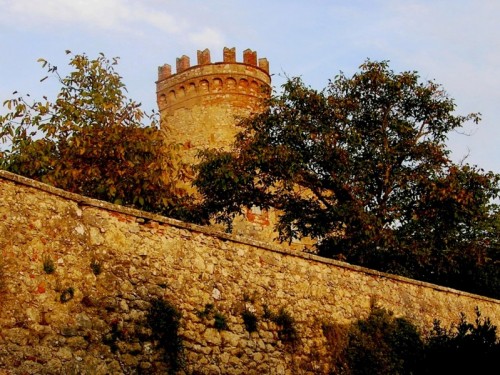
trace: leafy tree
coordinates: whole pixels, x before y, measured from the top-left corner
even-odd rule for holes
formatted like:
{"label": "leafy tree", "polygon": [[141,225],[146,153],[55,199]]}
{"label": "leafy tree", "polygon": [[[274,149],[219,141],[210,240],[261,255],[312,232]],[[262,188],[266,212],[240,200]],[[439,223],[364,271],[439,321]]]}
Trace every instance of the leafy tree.
{"label": "leafy tree", "polygon": [[235,142],[233,151],[208,150],[200,154],[202,158],[195,184],[204,197],[205,207],[217,220],[228,224],[244,207],[257,206],[277,209],[280,214],[277,226],[282,241],[309,236],[318,240],[318,254],[394,273],[436,281],[450,280],[450,275],[486,261],[485,251],[498,233],[494,231],[492,199],[498,196],[498,176],[473,166],[452,164],[445,146],[447,134],[462,127],[467,121],[479,122],[479,114],[456,115],[454,101],[433,81],[421,83],[416,72],[393,73],[386,62],[368,61],[360,66],[360,71],[351,77],[339,74],[322,92],[309,88],[298,78],[289,79],[283,86],[283,93],[271,98],[267,110],[241,122],[242,129]]}
{"label": "leafy tree", "polygon": [[[72,70],[66,77],[61,76],[56,67],[43,60],[39,60],[48,73],[58,81],[61,87],[55,101],[51,102],[45,97],[40,101],[33,101],[21,96],[3,102],[8,112],[0,118],[0,141],[4,142],[0,156],[0,168],[51,184],[62,189],[99,199],[183,218],[195,219],[188,206],[189,198],[184,190],[177,187],[176,182],[183,178],[184,166],[173,157],[172,145],[166,144],[157,123],[155,114],[147,115],[140,109],[140,104],[126,97],[126,88],[115,68],[118,62],[117,57],[109,60],[102,53],[95,59],[88,58],[85,54],[73,55],[68,51],[71,56],[69,64]],[[147,126],[141,122],[145,119],[151,121]]]}

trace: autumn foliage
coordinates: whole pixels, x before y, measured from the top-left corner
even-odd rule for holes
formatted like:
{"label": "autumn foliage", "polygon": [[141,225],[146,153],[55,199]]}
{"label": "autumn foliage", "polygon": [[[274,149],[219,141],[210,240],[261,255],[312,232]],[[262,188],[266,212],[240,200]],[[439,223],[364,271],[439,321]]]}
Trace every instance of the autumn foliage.
{"label": "autumn foliage", "polygon": [[[190,197],[181,189],[177,187],[177,182],[183,178],[184,167],[180,161],[174,158],[173,145],[168,145],[158,127],[155,114],[147,115],[140,109],[140,105],[126,97],[126,89],[115,69],[119,59],[108,59],[102,54],[95,59],[88,58],[85,54],[73,55],[67,51],[71,58],[69,64],[72,71],[65,77],[59,75],[57,68],[41,58],[39,61],[52,77],[62,85],[55,101],[51,102],[45,97],[40,101],[30,101],[29,97],[20,96],[4,101],[4,107],[9,111],[0,118],[0,138],[3,142],[0,157],[0,167],[18,174],[42,181],[63,189],[95,198],[181,218],[194,219],[190,206]],[[143,124],[143,120],[148,120],[149,124]]]}

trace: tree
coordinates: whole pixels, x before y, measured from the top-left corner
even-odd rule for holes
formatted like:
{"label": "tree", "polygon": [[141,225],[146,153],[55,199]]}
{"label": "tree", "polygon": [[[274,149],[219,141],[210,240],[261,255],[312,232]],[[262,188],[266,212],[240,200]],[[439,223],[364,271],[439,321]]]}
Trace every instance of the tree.
{"label": "tree", "polygon": [[[0,116],[0,139],[3,143],[3,150],[0,154],[0,168],[42,181],[63,189],[95,198],[151,211],[183,218],[193,218],[188,207],[189,198],[185,191],[177,187],[176,182],[183,178],[184,166],[173,157],[172,146],[167,144],[157,125],[155,114],[147,115],[140,109],[140,104],[126,97],[126,88],[115,69],[119,59],[107,59],[102,53],[95,59],[89,59],[85,54],[73,55],[68,51],[71,56],[69,64],[73,70],[65,77],[60,76],[57,67],[40,58],[41,65],[62,85],[54,103],[45,98],[41,101],[31,101],[21,96],[5,101],[4,105],[8,110],[7,114]],[[148,125],[141,124],[144,119],[151,121]]]}
{"label": "tree", "polygon": [[200,154],[202,158],[195,184],[204,197],[205,207],[218,221],[229,223],[246,206],[272,207],[280,212],[277,228],[283,241],[308,236],[317,239],[319,254],[378,269],[414,277],[434,278],[451,272],[456,263],[470,258],[475,265],[483,258],[486,241],[497,234],[490,232],[493,208],[492,199],[498,196],[498,176],[473,166],[452,164],[445,146],[447,135],[469,121],[479,122],[479,114],[454,115],[455,105],[440,85],[432,81],[421,83],[416,72],[394,73],[385,61],[375,62],[368,60],[360,67],[360,71],[351,77],[340,74],[321,92],[305,86],[299,78],[289,79],[283,86],[283,93],[271,98],[266,111],[243,121],[232,151],[208,150]]}

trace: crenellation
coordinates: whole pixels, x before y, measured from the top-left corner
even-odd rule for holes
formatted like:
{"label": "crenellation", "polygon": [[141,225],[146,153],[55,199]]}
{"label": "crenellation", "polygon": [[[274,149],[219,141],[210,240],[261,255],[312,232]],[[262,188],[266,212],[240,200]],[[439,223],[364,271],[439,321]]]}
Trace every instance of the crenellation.
{"label": "crenellation", "polygon": [[[223,52],[223,61],[212,63],[211,60],[211,53],[209,49],[201,50],[197,50],[197,65],[191,67],[189,56],[184,55],[176,59],[176,71],[175,75],[182,73],[192,68],[222,64],[242,64],[256,67],[262,70],[269,75],[269,61],[265,58],[261,58],[257,59],[257,52],[250,49],[243,50],[243,61],[238,63],[236,56],[236,49],[224,47]],[[159,82],[168,78],[172,75],[172,70],[170,64],[165,64],[162,66],[158,67],[158,82]]]}
{"label": "crenellation", "polygon": [[158,79],[159,81],[163,80],[172,75],[171,66],[168,64],[164,64],[163,66],[159,66],[158,69]]}
{"label": "crenellation", "polygon": [[210,51],[208,48],[202,51],[198,50],[197,53],[197,64],[200,65],[206,65],[211,63],[210,52]]}
{"label": "crenellation", "polygon": [[251,49],[246,49],[243,53],[243,61],[245,64],[257,66],[257,55],[256,51],[252,51]]}
{"label": "crenellation", "polygon": [[234,47],[232,48],[230,48],[224,47],[223,52],[223,62],[230,63],[235,63],[236,61],[236,51]]}
{"label": "crenellation", "polygon": [[[180,150],[182,160],[188,164],[197,164],[199,151],[207,147],[228,149],[239,131],[237,124],[239,120],[261,111],[271,91],[271,79],[269,73],[269,65],[266,59],[257,59],[257,53],[249,49],[244,51],[242,62],[236,60],[236,49],[224,47],[222,62],[211,62],[210,49],[197,50],[197,65],[190,66],[189,58],[185,55],[177,60],[177,74],[161,76],[157,83],[157,100],[161,116],[161,125],[170,141],[183,146]],[[242,229],[243,233],[251,235],[257,238],[274,239],[273,226],[264,221],[257,221],[248,228]],[[196,194],[194,187],[187,180],[183,187]],[[238,224],[234,228],[241,228]]]}
{"label": "crenellation", "polygon": [[190,58],[186,55],[184,55],[179,58],[176,59],[176,72],[179,73],[180,73],[190,68]]}
{"label": "crenellation", "polygon": [[258,64],[259,68],[260,68],[266,72],[269,73],[269,63],[267,59],[265,58],[259,58],[258,60]]}

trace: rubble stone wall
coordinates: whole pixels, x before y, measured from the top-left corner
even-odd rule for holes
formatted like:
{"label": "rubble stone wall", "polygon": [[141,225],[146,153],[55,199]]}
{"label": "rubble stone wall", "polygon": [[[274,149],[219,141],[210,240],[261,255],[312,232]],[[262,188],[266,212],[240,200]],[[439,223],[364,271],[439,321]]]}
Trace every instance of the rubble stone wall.
{"label": "rubble stone wall", "polygon": [[[446,325],[457,320],[461,311],[473,320],[476,307],[496,325],[500,325],[500,301],[373,271],[303,253],[294,252],[201,227],[71,194],[6,172],[0,172],[0,374],[148,374],[165,373],[164,357],[145,321],[152,299],[166,299],[181,312],[180,330],[183,346],[184,374],[328,374],[329,346],[321,328],[328,324],[344,324],[367,315],[373,302],[413,321],[424,331],[431,328],[433,319],[438,318]],[[291,344],[270,316],[281,311],[293,319],[298,338]],[[257,318],[257,332],[248,333],[242,315],[245,310]]]}

